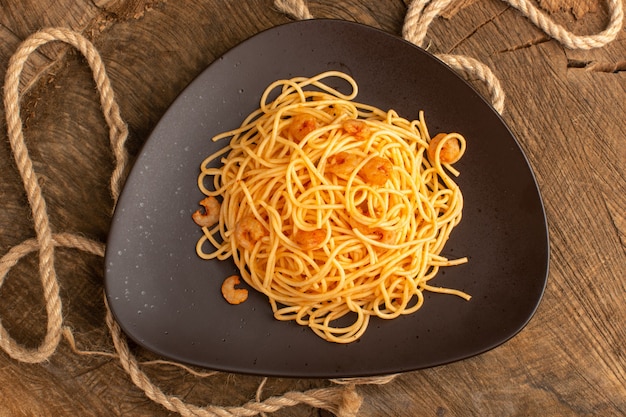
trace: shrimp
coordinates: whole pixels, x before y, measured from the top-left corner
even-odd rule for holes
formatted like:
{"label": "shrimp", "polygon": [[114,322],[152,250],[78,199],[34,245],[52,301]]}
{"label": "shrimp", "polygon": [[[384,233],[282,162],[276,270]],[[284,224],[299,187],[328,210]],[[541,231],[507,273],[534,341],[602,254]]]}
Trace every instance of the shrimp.
{"label": "shrimp", "polygon": [[268,234],[262,223],[257,220],[254,216],[249,215],[242,218],[240,222],[236,226],[234,233],[235,241],[238,245],[247,250],[251,250],[255,245],[257,241]]}
{"label": "shrimp", "polygon": [[326,171],[333,174],[346,177],[350,175],[356,168],[362,159],[358,156],[354,154],[346,152],[340,152],[330,156],[327,160]]}
{"label": "shrimp", "polygon": [[[460,157],[460,146],[459,141],[455,138],[450,138],[443,143],[439,155],[440,163],[455,163]],[[444,133],[440,133],[431,139],[429,146],[427,150],[428,158],[433,164],[436,156],[436,151],[441,141],[448,136]]]}
{"label": "shrimp", "polygon": [[204,207],[204,213],[200,210],[198,210],[192,214],[192,218],[196,224],[202,227],[209,227],[215,224],[219,221],[219,218],[221,206],[218,200],[214,196],[209,196],[200,201],[199,204]]}
{"label": "shrimp", "polygon": [[393,170],[393,166],[390,160],[379,156],[375,156],[367,162],[359,172],[358,175],[361,176],[366,183],[373,185],[381,186],[385,184],[390,177]]}
{"label": "shrimp", "polygon": [[241,303],[247,300],[248,296],[248,290],[244,288],[235,288],[236,285],[240,284],[240,279],[236,274],[225,279],[222,284],[221,289],[222,294],[226,301],[231,304],[236,305]]}
{"label": "shrimp", "polygon": [[347,119],[342,123],[342,127],[346,133],[350,134],[356,137],[356,138],[363,139],[369,136],[370,132],[369,126],[365,122],[361,120],[353,119]]}
{"label": "shrimp", "polygon": [[317,121],[315,117],[309,114],[299,114],[292,117],[290,123],[287,128],[287,132],[288,138],[298,143],[304,139],[308,134],[317,128]]}
{"label": "shrimp", "polygon": [[326,237],[326,230],[322,229],[316,229],[311,231],[307,231],[299,230],[294,237],[294,241],[304,250],[309,250],[319,248],[322,244]]}

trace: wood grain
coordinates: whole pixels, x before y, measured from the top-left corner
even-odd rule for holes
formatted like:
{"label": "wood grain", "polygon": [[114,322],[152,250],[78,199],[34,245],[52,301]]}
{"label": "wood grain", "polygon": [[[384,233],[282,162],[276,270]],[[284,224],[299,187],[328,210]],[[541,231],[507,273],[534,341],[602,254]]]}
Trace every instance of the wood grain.
{"label": "wood grain", "polygon": [[564,11],[571,11],[576,18],[580,18],[589,12],[596,12],[598,7],[597,3],[591,0],[540,0],[538,5],[550,12]]}
{"label": "wood grain", "polygon": [[[552,253],[549,278],[545,296],[530,324],[511,341],[478,357],[448,365],[402,375],[390,384],[358,387],[364,399],[359,416],[533,416],[626,415],[626,249],[626,151],[624,145],[626,126],[626,34],[622,30],[618,40],[604,48],[587,51],[566,50],[505,3],[489,0],[481,2],[468,1],[431,25],[427,38],[431,52],[469,55],[488,64],[503,85],[507,98],[504,119],[520,142],[537,177],[546,208]],[[267,28],[289,21],[266,0],[250,0],[246,3],[224,0],[143,1],[139,0],[22,1],[0,0],[0,76],[4,77],[9,58],[23,38],[45,26],[67,26],[87,35],[100,50],[130,132],[128,150],[135,155],[176,95],[212,61],[243,40]],[[53,230],[75,232],[105,242],[111,217],[112,201],[107,187],[113,161],[107,140],[108,135],[91,75],[83,58],[70,48],[59,44],[44,47],[30,59],[24,73],[22,108],[25,136],[48,203]],[[165,416],[173,414],[151,401],[130,380],[114,357],[76,354],[65,340],[47,364],[22,364],[0,351],[0,416]],[[66,325],[73,329],[79,349],[114,351],[104,321],[102,259],[70,249],[59,249],[56,260]],[[0,291],[0,320],[19,342],[36,347],[45,332],[45,314],[37,273],[37,254],[28,255],[10,271]],[[197,405],[240,405],[252,399],[262,378],[228,373],[200,379],[170,365],[147,365],[143,368],[164,391]],[[30,210],[6,139],[0,146],[0,254],[33,235]],[[312,15],[359,21],[399,35],[407,4],[397,0],[332,1],[309,1]],[[552,3],[554,19],[579,34],[600,31],[608,18],[604,6],[573,15],[564,2]],[[262,397],[330,385],[328,381],[269,378]],[[270,415],[295,417],[327,415],[300,405]],[[150,352],[131,346],[141,360],[156,359]],[[479,91],[485,90],[477,81],[471,80]]]}

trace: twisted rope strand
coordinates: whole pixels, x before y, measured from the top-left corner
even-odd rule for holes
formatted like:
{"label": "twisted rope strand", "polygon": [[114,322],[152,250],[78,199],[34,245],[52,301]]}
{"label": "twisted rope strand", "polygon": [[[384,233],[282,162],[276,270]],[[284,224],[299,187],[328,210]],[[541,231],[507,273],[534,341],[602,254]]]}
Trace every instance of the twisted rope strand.
{"label": "twisted rope strand", "polygon": [[[589,49],[601,47],[613,41],[619,33],[622,27],[624,17],[623,12],[623,5],[621,0],[606,0],[609,11],[609,21],[606,28],[602,32],[591,35],[578,35],[574,34],[555,22],[549,16],[528,0],[502,0],[518,10],[536,26],[553,38],[567,47],[573,49]],[[433,20],[450,4],[452,0],[414,0],[409,6],[406,13],[402,32],[403,37],[418,46],[423,47],[428,29]]]}
{"label": "twisted rope strand", "polygon": [[490,94],[490,99],[494,108],[498,113],[502,114],[504,110],[505,94],[498,79],[487,65],[473,58],[463,55],[437,54],[436,56],[461,75],[465,75],[465,78],[476,77],[486,86]]}
{"label": "twisted rope strand", "polygon": [[432,22],[451,2],[451,0],[414,0],[409,6],[406,13],[402,30],[402,37],[420,47],[424,47],[426,34]]}
{"label": "twisted rope strand", "polygon": [[124,146],[128,133],[128,129],[120,114],[120,109],[115,97],[110,81],[99,53],[92,43],[76,32],[65,28],[50,28],[38,33],[45,42],[56,41],[62,41],[71,45],[78,49],[86,59],[92,71],[94,80],[98,89],[100,98],[102,111],[110,131],[109,135],[111,147],[115,160],[115,166],[110,181],[110,188],[114,204],[117,202],[123,184],[124,174],[128,160],[127,152]]}
{"label": "twisted rope strand", "polygon": [[[51,242],[54,247],[63,247],[77,249],[98,256],[104,256],[104,244],[85,238],[81,236],[68,233],[51,234]],[[29,254],[40,249],[40,243],[37,239],[31,238],[11,248],[0,260],[0,288],[3,284],[4,280],[10,269],[18,263],[20,259]],[[0,324],[0,346],[13,358],[20,361],[30,363],[41,362],[48,357],[42,359],[42,354],[24,348],[11,337],[4,327]]]}
{"label": "twisted rope strand", "polygon": [[275,0],[274,4],[277,9],[281,12],[298,20],[302,20],[314,18],[313,17],[304,1],[300,0]]}
{"label": "twisted rope strand", "polygon": [[[37,363],[47,360],[55,351],[61,338],[63,317],[58,281],[54,265],[54,243],[45,200],[24,139],[20,109],[19,83],[23,69],[30,55],[41,46],[51,41],[62,41],[75,47],[84,55],[92,71],[101,100],[101,105],[105,119],[110,128],[110,141],[116,164],[111,180],[111,191],[114,203],[118,198],[127,161],[127,156],[124,145],[128,132],[126,125],[123,121],[110,82],[99,54],[93,45],[81,35],[69,29],[63,28],[48,28],[29,36],[18,48],[10,60],[5,79],[4,105],[6,114],[8,136],[14,156],[32,212],[37,245],[39,252],[39,270],[46,308],[47,318],[47,329],[42,343],[35,349],[28,349],[18,344],[0,323],[0,346],[13,358],[24,362]],[[81,238],[77,237],[76,242],[86,243]],[[67,234],[60,237],[67,238]],[[89,250],[88,245],[83,248]]]}
{"label": "twisted rope strand", "polygon": [[[75,249],[98,256],[103,257],[105,250],[105,244],[81,236],[69,233],[52,234],[52,244],[56,247],[62,247]],[[0,288],[4,282],[4,280],[10,269],[18,263],[21,258],[41,248],[37,239],[32,238],[26,240],[10,249],[0,260]]]}
{"label": "twisted rope strand", "polygon": [[[115,348],[120,358],[120,363],[135,385],[143,390],[148,398],[169,410],[185,416],[216,417],[234,417],[253,416],[262,413],[273,413],[282,408],[303,404],[333,412],[342,417],[352,416],[357,402],[360,407],[360,398],[352,385],[345,388],[324,388],[314,389],[303,392],[287,392],[281,396],[271,397],[261,402],[254,400],[237,407],[220,407],[212,405],[201,407],[186,403],[176,396],[168,395],[158,388],[140,368],[136,359],[131,353],[119,326],[115,321],[107,305],[106,322],[112,336]],[[343,416],[341,416],[342,406],[346,403],[351,405],[343,410]]]}
{"label": "twisted rope strand", "polygon": [[[623,21],[623,8],[621,0],[607,0],[610,18],[605,30],[597,34],[584,36],[576,35],[557,24],[548,16],[527,0],[502,0],[519,10],[533,23],[553,38],[568,47],[574,49],[590,49],[604,46],[615,39],[622,27]],[[420,47],[424,46],[426,34],[431,23],[451,2],[451,0],[415,0],[408,7],[402,30],[402,34],[404,38]],[[481,80],[487,87],[490,93],[493,106],[499,113],[503,113],[505,96],[499,81],[490,68],[476,59],[461,55],[439,54],[437,56],[456,71],[467,78],[474,76]]]}
{"label": "twisted rope strand", "polygon": [[26,60],[42,43],[36,39],[23,45],[18,50],[11,58],[5,79],[5,90],[4,103],[6,114],[8,135],[18,170],[21,176],[33,216],[34,226],[40,251],[39,260],[39,273],[46,303],[47,323],[46,333],[42,342],[36,349],[28,349],[16,343],[10,336],[4,327],[0,325],[0,345],[14,358],[25,362],[36,363],[44,361],[55,351],[61,336],[62,312],[58,283],[54,266],[54,246],[52,242],[52,235],[45,201],[34,170],[32,161],[25,145],[22,128],[22,123],[19,106],[19,80]]}
{"label": "twisted rope strand", "polygon": [[607,0],[607,4],[609,12],[609,21],[606,28],[599,33],[592,35],[578,35],[574,34],[555,22],[545,13],[535,6],[528,0],[504,0],[517,9],[535,25],[541,29],[547,34],[567,47],[571,49],[590,49],[602,47],[613,41],[617,36],[622,28],[624,16],[622,0]]}

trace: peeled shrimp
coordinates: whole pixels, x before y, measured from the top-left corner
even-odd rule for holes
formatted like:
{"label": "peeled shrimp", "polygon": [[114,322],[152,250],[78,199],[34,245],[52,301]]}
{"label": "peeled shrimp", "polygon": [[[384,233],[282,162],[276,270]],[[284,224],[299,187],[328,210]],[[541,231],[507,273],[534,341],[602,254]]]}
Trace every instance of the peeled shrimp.
{"label": "peeled shrimp", "polygon": [[[455,163],[460,157],[460,146],[459,141],[453,137],[446,140],[441,147],[439,155],[441,163]],[[448,135],[444,133],[440,133],[431,139],[427,152],[429,160],[434,164],[437,148],[442,140]]]}
{"label": "peeled shrimp", "polygon": [[379,156],[375,156],[367,162],[359,172],[358,175],[361,176],[366,183],[373,185],[381,186],[385,184],[390,177],[393,169],[393,166],[390,160]]}
{"label": "peeled shrimp", "polygon": [[[366,183],[379,186],[384,185],[391,175],[393,168],[392,162],[385,158],[376,156],[371,159],[359,170],[358,174]],[[352,174],[362,160],[360,156],[347,152],[340,152],[330,156],[327,161],[326,172],[341,176],[346,177]]]}
{"label": "peeled shrimp", "polygon": [[358,138],[363,139],[369,136],[370,132],[369,126],[365,122],[361,120],[353,119],[346,119],[342,124],[342,128],[348,133]]}
{"label": "peeled shrimp", "polygon": [[357,155],[346,152],[339,152],[339,153],[332,155],[327,159],[326,172],[341,176],[347,177],[354,171],[362,159]]}
{"label": "peeled shrimp", "polygon": [[250,215],[243,217],[236,227],[234,232],[235,242],[243,248],[249,250],[253,249],[257,241],[268,234],[268,233],[262,223],[257,220],[254,216]]}
{"label": "peeled shrimp", "polygon": [[317,121],[315,117],[311,115],[307,114],[299,114],[291,118],[291,122],[287,128],[287,132],[288,138],[298,143],[311,132],[317,128]]}
{"label": "peeled shrimp", "polygon": [[192,218],[196,224],[202,227],[209,227],[215,224],[219,221],[219,217],[220,211],[221,206],[218,200],[214,196],[209,196],[200,201],[199,204],[204,207],[204,213],[200,210],[198,210],[192,214]]}
{"label": "peeled shrimp", "polygon": [[323,229],[316,229],[311,231],[307,231],[299,230],[294,237],[294,241],[304,250],[308,250],[320,248],[326,237],[326,231]]}
{"label": "peeled shrimp", "polygon": [[236,305],[241,303],[247,300],[248,296],[248,290],[244,288],[235,288],[235,286],[239,284],[240,280],[236,274],[225,279],[222,284],[221,289],[222,294],[225,299],[228,303]]}

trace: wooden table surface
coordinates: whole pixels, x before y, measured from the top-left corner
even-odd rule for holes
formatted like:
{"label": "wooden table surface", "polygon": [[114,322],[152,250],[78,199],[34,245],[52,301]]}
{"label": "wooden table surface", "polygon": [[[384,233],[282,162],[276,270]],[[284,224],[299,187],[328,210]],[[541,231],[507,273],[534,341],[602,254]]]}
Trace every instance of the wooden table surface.
{"label": "wooden table surface", "polygon": [[[452,364],[403,374],[388,384],[357,386],[363,400],[359,416],[513,416],[626,415],[626,174],[626,34],[622,28],[616,41],[592,50],[571,50],[550,38],[504,1],[485,0],[449,10],[448,18],[436,18],[427,34],[430,52],[469,55],[487,64],[498,78],[507,97],[503,117],[520,142],[535,173],[545,203],[551,247],[551,264],[545,295],[528,326],[509,342],[477,357]],[[130,133],[127,148],[133,157],[177,94],[212,61],[254,33],[291,20],[268,1],[188,0],[175,1],[125,0],[34,1],[0,0],[0,76],[4,79],[9,60],[21,41],[41,27],[58,26],[74,29],[91,40],[102,56]],[[22,113],[26,141],[45,196],[53,232],[74,232],[105,243],[113,204],[107,187],[113,164],[106,126],[88,66],[75,50],[59,43],[45,46],[31,57],[22,77]],[[65,338],[47,361],[37,364],[22,363],[0,350],[0,416],[162,416],[175,414],[156,404],[134,385],[115,357],[76,354]],[[59,279],[65,326],[72,329],[79,349],[114,352],[104,319],[102,258],[70,249],[57,249],[55,263]],[[11,268],[0,290],[0,321],[20,344],[36,348],[46,331],[46,317],[38,271],[38,256],[33,252]],[[168,365],[146,365],[143,369],[163,391],[196,405],[238,406],[253,399],[261,377],[229,374],[200,378]],[[0,146],[0,254],[34,236],[32,214],[7,139]],[[332,1],[309,1],[311,15],[357,21],[400,35],[408,2],[396,0]],[[605,3],[575,2],[576,16],[565,2],[542,2],[555,9],[549,15],[574,33],[598,33],[608,21]],[[262,396],[331,385],[327,380],[268,378]],[[293,416],[329,415],[318,409],[298,404],[270,415]],[[155,359],[150,353],[130,345],[139,360]],[[477,90],[486,91],[478,81]]]}

